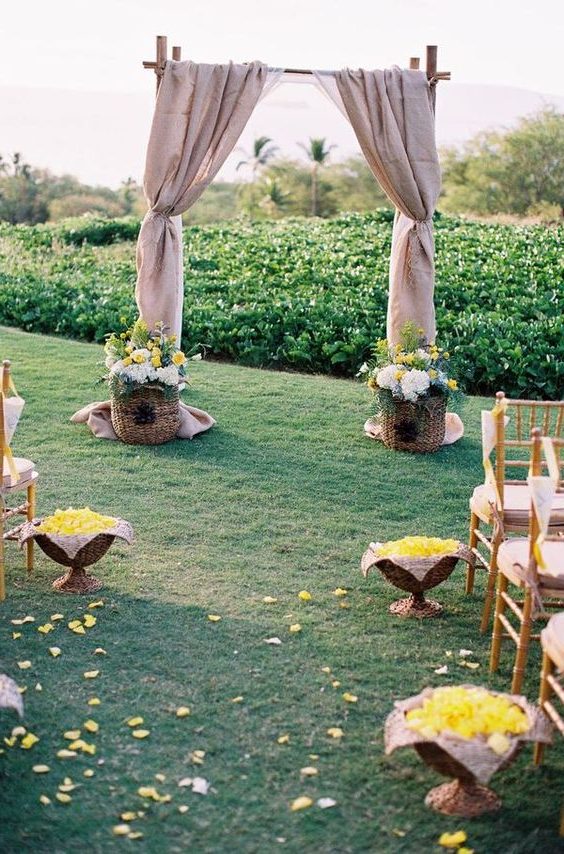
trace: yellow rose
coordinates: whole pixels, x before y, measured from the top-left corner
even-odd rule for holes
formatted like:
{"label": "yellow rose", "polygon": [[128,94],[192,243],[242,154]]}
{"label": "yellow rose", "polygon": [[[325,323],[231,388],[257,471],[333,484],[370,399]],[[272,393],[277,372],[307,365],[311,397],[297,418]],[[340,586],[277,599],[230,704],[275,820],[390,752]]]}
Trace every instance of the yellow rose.
{"label": "yellow rose", "polygon": [[142,364],[145,363],[145,358],[143,354],[137,352],[137,353],[133,354],[132,358],[134,362],[138,364]]}
{"label": "yellow rose", "polygon": [[129,357],[124,358],[123,361],[124,366],[128,367],[129,366],[132,364],[132,358],[128,356]]}
{"label": "yellow rose", "polygon": [[151,363],[154,368],[158,368],[161,367],[161,361],[160,356],[156,356],[151,359]]}
{"label": "yellow rose", "polygon": [[183,352],[182,351],[178,351],[173,355],[172,359],[173,363],[177,366],[180,366],[184,364],[186,360],[186,358]]}
{"label": "yellow rose", "polygon": [[448,379],[447,384],[448,388],[452,390],[457,390],[458,387],[457,382],[455,379]]}

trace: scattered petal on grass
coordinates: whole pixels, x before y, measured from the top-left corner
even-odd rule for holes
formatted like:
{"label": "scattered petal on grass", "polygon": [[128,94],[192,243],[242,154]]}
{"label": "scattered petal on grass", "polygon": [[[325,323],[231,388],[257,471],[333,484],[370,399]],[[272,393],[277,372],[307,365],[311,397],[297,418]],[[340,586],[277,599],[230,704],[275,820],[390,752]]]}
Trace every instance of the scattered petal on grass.
{"label": "scattered petal on grass", "polygon": [[202,765],[204,761],[205,755],[205,751],[198,749],[190,753],[189,757],[193,764]]}
{"label": "scattered petal on grass", "polygon": [[159,782],[164,783],[166,779],[166,777],[165,775],[161,773],[157,773],[156,775],[155,773],[155,779]]}
{"label": "scattered petal on grass", "polygon": [[95,720],[89,719],[82,724],[86,730],[91,733],[97,733],[99,730],[99,725]]}
{"label": "scattered petal on grass", "polygon": [[84,672],[84,678],[88,679],[92,679],[97,677],[101,671],[97,670],[92,670],[94,671],[88,671]]}
{"label": "scattered petal on grass", "polygon": [[176,713],[176,717],[181,718],[183,718],[189,716],[191,712],[190,708],[185,706],[182,706],[177,708]]}
{"label": "scattered petal on grass", "polygon": [[303,590],[298,593],[298,598],[302,601],[306,602],[311,601],[312,597],[311,593],[305,590]]}
{"label": "scattered petal on grass", "polygon": [[204,778],[197,777],[192,780],[192,791],[199,794],[203,795],[207,795],[209,788],[211,784]]}
{"label": "scattered petal on grass", "polygon": [[94,654],[105,655],[107,654],[106,650],[100,647],[99,647],[94,650]]}
{"label": "scattered petal on grass", "polygon": [[284,735],[280,735],[277,739],[277,743],[280,744],[288,744],[290,741],[290,735],[288,734],[282,734]]}
{"label": "scattered petal on grass", "polygon": [[507,752],[511,746],[511,742],[508,737],[500,733],[492,733],[487,740],[487,744],[497,755],[501,755]]}
{"label": "scattered petal on grass", "polygon": [[83,776],[87,778],[89,778],[93,777],[95,773],[93,769],[85,769],[83,772]]}
{"label": "scattered petal on grass", "polygon": [[14,737],[20,737],[25,735],[27,731],[26,728],[20,725],[13,728],[11,732],[11,736]]}
{"label": "scattered petal on grass", "polygon": [[265,643],[271,645],[281,645],[282,641],[277,637],[272,637],[264,640]]}
{"label": "scattered petal on grass", "polygon": [[189,811],[189,806],[187,805],[179,805],[178,807],[178,811],[183,814]]}
{"label": "scattered petal on grass", "polygon": [[220,615],[212,614],[208,614],[208,620],[211,622],[217,622],[221,621],[222,617]]}
{"label": "scattered petal on grass", "polygon": [[306,796],[300,796],[293,801],[290,806],[291,811],[299,811],[311,807],[313,803],[313,801],[310,797]]}
{"label": "scattered petal on grass", "polygon": [[19,669],[24,670],[31,668],[32,664],[30,660],[26,660],[22,661],[19,661],[18,664]]}
{"label": "scattered petal on grass", "polygon": [[346,596],[348,592],[346,588],[337,587],[333,592],[334,596],[341,597]]}
{"label": "scattered petal on grass", "polygon": [[458,848],[457,854],[475,854],[474,849],[471,849],[465,846],[463,846]]}
{"label": "scattered petal on grass", "polygon": [[36,683],[35,688],[36,691],[40,692],[43,690],[42,687],[41,683]]}
{"label": "scattered petal on grass", "polygon": [[329,674],[332,672],[330,667],[328,666],[323,666],[321,669],[321,671],[327,674]]}
{"label": "scattered petal on grass", "polygon": [[183,778],[176,784],[180,787],[186,787],[191,786],[193,781],[192,778],[186,777],[187,778]]}
{"label": "scattered petal on grass", "polygon": [[345,701],[349,703],[355,703],[359,700],[357,696],[353,694],[348,692],[344,692],[342,696]]}
{"label": "scattered petal on grass", "polygon": [[42,634],[47,634],[55,628],[53,624],[49,622],[43,625],[37,627],[38,632]]}
{"label": "scattered petal on grass", "polygon": [[341,609],[349,609],[350,605],[346,602],[345,601],[341,601],[339,605]]}
{"label": "scattered petal on grass", "polygon": [[300,769],[300,774],[307,777],[310,777],[318,775],[318,769],[312,766],[307,766]]}
{"label": "scattered petal on grass", "polygon": [[77,756],[77,752],[69,749],[61,749],[56,754],[58,758],[62,759],[73,758]]}
{"label": "scattered petal on grass", "polygon": [[406,836],[406,831],[400,829],[394,828],[391,831],[393,835],[397,837],[402,838]]}
{"label": "scattered petal on grass", "polygon": [[453,655],[453,654],[452,650],[446,650],[445,652],[445,656],[448,657],[452,657]]}
{"label": "scattered petal on grass", "polygon": [[87,607],[88,609],[92,609],[105,606],[103,600],[96,600],[98,601],[91,602]]}
{"label": "scattered petal on grass", "polygon": [[434,673],[438,675],[443,675],[447,673],[448,671],[448,665],[444,665],[434,669]]}
{"label": "scattered petal on grass", "polygon": [[159,802],[162,799],[155,787],[143,786],[138,788],[138,793],[142,798],[149,799]]}
{"label": "scattered petal on grass", "polygon": [[16,741],[16,737],[10,737],[12,738],[4,737],[4,742],[8,747],[12,747],[15,745]]}
{"label": "scattered petal on grass", "polygon": [[28,615],[23,618],[19,619],[12,619],[11,622],[14,625],[23,625],[27,623],[34,622],[35,620],[36,619],[32,616]]}
{"label": "scattered petal on grass", "polygon": [[139,716],[134,716],[127,720],[127,724],[131,727],[136,727],[144,723],[144,721],[143,717]]}
{"label": "scattered petal on grass", "polygon": [[66,784],[61,784],[58,786],[58,790],[63,793],[68,793],[72,791],[77,787],[71,782],[71,783]]}
{"label": "scattered petal on grass", "polygon": [[139,831],[133,831],[127,834],[127,838],[131,840],[139,840],[143,838],[143,833]]}
{"label": "scattered petal on grass", "polygon": [[34,734],[29,732],[21,739],[20,746],[23,749],[29,749],[33,747],[40,739]]}
{"label": "scattered petal on grass", "polygon": [[91,628],[96,624],[97,620],[97,618],[93,615],[89,613],[88,613],[84,615],[83,625],[87,628]]}
{"label": "scattered petal on grass", "polygon": [[64,804],[68,804],[72,802],[72,798],[69,794],[62,792],[57,792],[55,796],[58,801]]}
{"label": "scattered petal on grass", "polygon": [[460,649],[459,652],[459,656],[463,658],[473,655],[473,651],[468,649]]}
{"label": "scattered petal on grass", "polygon": [[49,772],[51,768],[47,765],[37,764],[39,765],[34,765],[32,769],[34,773],[40,774],[44,774]]}
{"label": "scattered petal on grass", "polygon": [[73,730],[69,730],[64,733],[63,737],[68,740],[73,741],[79,738],[81,733],[81,729],[75,729]]}
{"label": "scattered petal on grass", "polygon": [[289,631],[292,633],[297,633],[301,631],[302,629],[301,625],[298,623],[289,626]]}
{"label": "scattered petal on grass", "polygon": [[127,836],[131,831],[130,825],[126,823],[115,825],[112,829],[113,834],[116,836]]}
{"label": "scattered petal on grass", "polygon": [[80,635],[85,635],[86,631],[83,625],[78,625],[77,627],[72,629],[73,632]]}
{"label": "scattered petal on grass", "polygon": [[262,601],[266,604],[274,604],[278,602],[278,598],[270,596],[265,596]]}
{"label": "scattered petal on grass", "polygon": [[67,623],[69,629],[74,629],[82,625],[82,624],[80,619],[74,619],[70,621]]}
{"label": "scattered petal on grass", "polygon": [[51,619],[50,617],[51,622],[56,622],[64,619],[64,615],[59,613],[58,613],[51,615]]}
{"label": "scattered petal on grass", "polygon": [[12,637],[13,639],[17,639],[21,637],[22,633],[20,632],[12,632]]}
{"label": "scattered petal on grass", "polygon": [[231,702],[234,703],[240,703],[243,701],[244,697],[243,698],[242,694],[231,699]]}
{"label": "scattered petal on grass", "polygon": [[101,701],[98,697],[92,697],[87,701],[87,705],[91,706],[95,706],[100,705]]}
{"label": "scattered petal on grass", "polygon": [[130,822],[136,819],[137,817],[137,813],[133,811],[127,811],[120,814],[120,818],[121,818],[123,822]]}
{"label": "scattered petal on grass", "polygon": [[332,687],[337,688],[341,686],[341,682],[338,680],[333,680],[331,684],[332,684]]}
{"label": "scattered petal on grass", "polygon": [[61,655],[61,649],[56,646],[52,646],[54,647],[49,647],[49,652],[51,656],[55,658]]}
{"label": "scattered petal on grass", "polygon": [[339,727],[331,727],[327,729],[327,735],[335,739],[341,739],[344,735],[344,731]]}
{"label": "scattered petal on grass", "polygon": [[467,839],[466,831],[460,830],[453,833],[443,832],[438,840],[438,844],[444,847],[451,848],[459,848]]}
{"label": "scattered petal on grass", "polygon": [[324,797],[317,800],[316,804],[319,808],[324,809],[330,808],[336,805],[337,802],[333,799],[329,797]]}
{"label": "scattered petal on grass", "polygon": [[145,729],[134,729],[131,733],[134,738],[139,739],[143,739],[149,736],[150,735],[150,731]]}
{"label": "scattered petal on grass", "polygon": [[313,760],[317,760],[319,759],[319,755],[317,754],[308,754],[309,758]]}
{"label": "scattered petal on grass", "polygon": [[51,802],[50,798],[43,794],[42,793],[39,797],[40,804],[47,805],[51,804]]}

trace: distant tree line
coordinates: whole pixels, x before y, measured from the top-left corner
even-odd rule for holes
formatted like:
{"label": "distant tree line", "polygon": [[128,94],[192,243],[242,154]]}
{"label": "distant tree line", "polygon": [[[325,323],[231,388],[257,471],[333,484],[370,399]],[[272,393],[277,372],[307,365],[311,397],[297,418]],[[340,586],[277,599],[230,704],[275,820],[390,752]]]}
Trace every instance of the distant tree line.
{"label": "distant tree line", "polygon": [[[564,215],[564,114],[548,107],[535,114],[522,118],[511,130],[480,133],[461,148],[445,148],[440,152],[444,185],[438,207],[447,212],[484,216],[503,214],[535,217],[547,221],[560,221]],[[184,217],[186,222],[195,224],[232,219],[244,213],[254,219],[273,219],[295,215],[329,217],[343,211],[366,211],[391,204],[373,177],[363,157],[359,154],[342,161],[330,162],[331,145],[323,138],[314,138],[302,146],[308,162],[281,156],[272,138],[262,136],[254,140],[252,148],[237,165],[241,180],[214,182]],[[34,168],[25,162],[19,153],[6,160],[0,156],[0,220],[16,223],[34,223],[91,213],[114,217],[128,215],[143,216],[146,206],[141,187],[130,178],[117,190],[85,185],[70,175],[56,176],[47,170]]]}

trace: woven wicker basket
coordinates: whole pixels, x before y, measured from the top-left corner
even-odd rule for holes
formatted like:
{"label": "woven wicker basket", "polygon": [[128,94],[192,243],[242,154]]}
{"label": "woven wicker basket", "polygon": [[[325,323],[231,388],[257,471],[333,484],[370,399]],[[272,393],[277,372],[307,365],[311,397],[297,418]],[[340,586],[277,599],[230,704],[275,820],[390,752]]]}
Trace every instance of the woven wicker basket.
{"label": "woven wicker basket", "polygon": [[128,444],[158,445],[167,442],[176,436],[180,424],[179,397],[177,388],[172,390],[170,397],[165,398],[162,388],[157,385],[147,385],[135,390],[125,399],[111,398],[111,418],[113,427],[119,439]]}
{"label": "woven wicker basket", "polygon": [[419,453],[428,453],[435,452],[441,445],[445,436],[446,397],[433,397],[418,403],[413,403],[406,401],[394,401],[393,409],[383,411],[380,418],[381,428],[381,437],[384,444],[391,449]]}

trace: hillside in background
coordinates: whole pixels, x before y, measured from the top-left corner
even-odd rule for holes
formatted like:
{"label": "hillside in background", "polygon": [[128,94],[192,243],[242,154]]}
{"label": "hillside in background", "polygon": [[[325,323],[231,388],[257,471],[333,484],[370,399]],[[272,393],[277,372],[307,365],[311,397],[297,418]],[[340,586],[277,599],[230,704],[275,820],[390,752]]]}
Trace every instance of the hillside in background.
{"label": "hillside in background", "polygon": [[[116,187],[129,176],[141,182],[154,99],[153,81],[148,77],[146,95],[100,93],[50,89],[1,88],[0,95],[2,110],[2,132],[0,150],[5,154],[20,150],[29,162],[59,174],[70,172],[86,183]],[[259,104],[241,138],[240,149],[249,150],[255,137],[266,134],[278,145],[282,154],[292,157],[302,156],[297,141],[307,142],[309,137],[324,137],[338,146],[333,159],[342,159],[359,150],[351,129],[335,107],[313,85],[284,83]],[[529,114],[550,103],[564,112],[564,97],[508,87],[472,85],[451,82],[439,85],[437,104],[437,141],[439,145],[460,144],[482,130],[512,125],[521,116]],[[240,151],[230,157],[219,177],[225,180],[233,180]]]}

